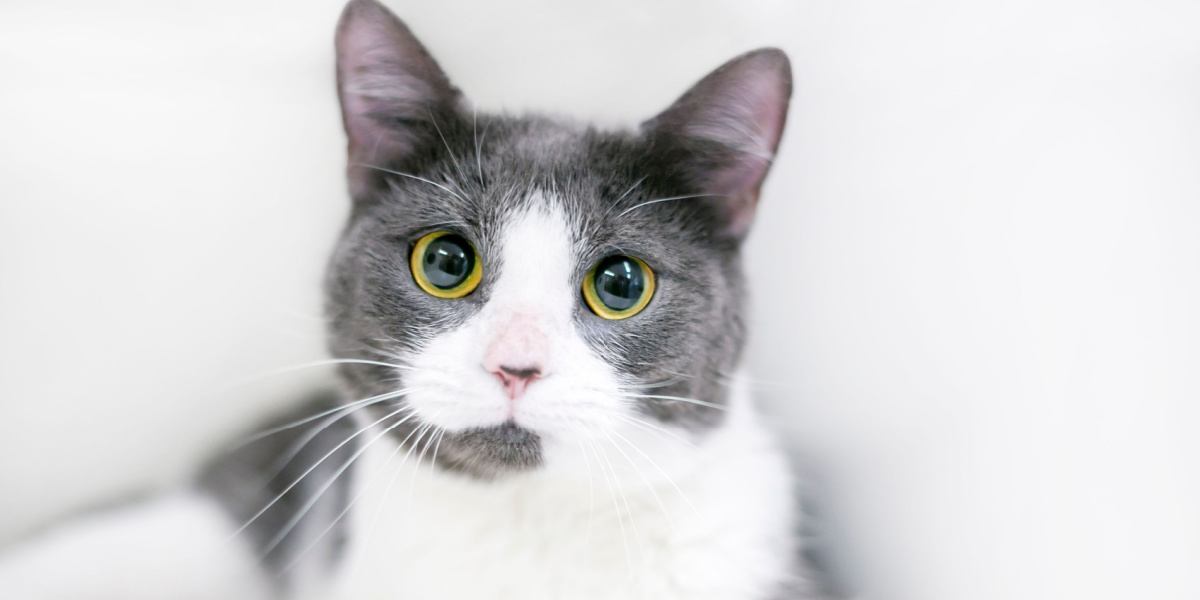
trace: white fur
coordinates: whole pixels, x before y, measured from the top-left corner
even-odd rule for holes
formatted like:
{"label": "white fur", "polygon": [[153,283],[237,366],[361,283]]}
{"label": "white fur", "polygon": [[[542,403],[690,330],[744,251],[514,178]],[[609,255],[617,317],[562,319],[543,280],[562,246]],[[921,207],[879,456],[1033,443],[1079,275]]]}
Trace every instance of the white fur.
{"label": "white fur", "polygon": [[391,444],[372,449],[364,458],[358,510],[353,512],[352,539],[343,569],[328,589],[311,590],[310,598],[359,600],[364,598],[615,599],[761,599],[783,580],[795,552],[788,471],[779,450],[757,422],[744,390],[737,389],[726,426],[699,442],[698,447],[681,449],[689,458],[672,461],[668,473],[673,484],[630,449],[628,460],[612,447],[601,448],[603,466],[594,458],[582,478],[563,477],[552,469],[485,483],[397,459]]}

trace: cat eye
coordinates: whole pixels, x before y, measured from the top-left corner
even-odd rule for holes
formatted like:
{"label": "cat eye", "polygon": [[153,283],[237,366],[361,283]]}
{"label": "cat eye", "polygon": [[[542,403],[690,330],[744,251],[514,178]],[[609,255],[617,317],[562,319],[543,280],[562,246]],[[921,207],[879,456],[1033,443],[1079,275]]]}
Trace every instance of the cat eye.
{"label": "cat eye", "polygon": [[649,303],[655,291],[655,277],[653,271],[640,259],[628,256],[616,255],[603,259],[585,275],[582,287],[584,299],[587,305],[596,315],[609,320],[617,320],[629,318],[641,312]]}
{"label": "cat eye", "polygon": [[422,290],[438,298],[451,299],[464,297],[478,287],[482,277],[482,262],[473,246],[459,235],[446,231],[438,231],[422,236],[414,246],[410,258],[410,267],[415,281]]}

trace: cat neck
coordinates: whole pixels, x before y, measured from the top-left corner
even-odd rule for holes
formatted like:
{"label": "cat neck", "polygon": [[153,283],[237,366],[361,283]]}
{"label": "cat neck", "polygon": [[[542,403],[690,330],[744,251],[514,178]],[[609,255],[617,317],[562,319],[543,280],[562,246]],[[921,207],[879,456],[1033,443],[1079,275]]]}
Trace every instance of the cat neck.
{"label": "cat neck", "polygon": [[[577,443],[579,464],[550,464],[537,471],[484,481],[434,467],[428,457],[418,463],[392,441],[370,448],[357,471],[356,497],[342,571],[329,598],[372,597],[376,594],[407,594],[413,597],[513,597],[646,598],[707,597],[701,590],[720,590],[726,585],[744,588],[748,581],[713,582],[710,574],[694,573],[695,581],[710,586],[686,591],[689,584],[663,578],[660,566],[683,559],[690,564],[744,564],[744,577],[769,579],[785,572],[792,552],[791,531],[790,477],[772,436],[758,424],[744,384],[732,389],[729,413],[721,426],[703,435],[672,439],[647,433],[629,443],[654,443],[637,449],[612,443]],[[525,558],[498,563],[493,559],[497,550]],[[746,497],[760,498],[748,511]]]}

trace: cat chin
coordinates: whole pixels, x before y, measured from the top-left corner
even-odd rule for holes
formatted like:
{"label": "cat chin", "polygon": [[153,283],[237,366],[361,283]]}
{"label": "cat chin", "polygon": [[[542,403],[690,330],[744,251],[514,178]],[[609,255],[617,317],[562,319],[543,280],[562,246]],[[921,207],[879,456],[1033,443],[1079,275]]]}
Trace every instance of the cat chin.
{"label": "cat chin", "polygon": [[447,432],[441,440],[436,459],[437,466],[445,470],[479,479],[492,480],[506,475],[532,471],[542,466],[544,462],[542,437],[536,432],[510,421],[498,425],[474,428],[457,432]]}

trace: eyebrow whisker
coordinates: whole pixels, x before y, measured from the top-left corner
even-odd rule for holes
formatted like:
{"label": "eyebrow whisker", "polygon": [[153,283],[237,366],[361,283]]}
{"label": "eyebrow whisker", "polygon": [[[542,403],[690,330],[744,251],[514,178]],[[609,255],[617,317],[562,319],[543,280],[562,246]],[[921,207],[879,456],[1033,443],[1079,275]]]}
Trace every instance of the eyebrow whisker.
{"label": "eyebrow whisker", "polygon": [[468,201],[465,198],[448,187],[428,179],[419,176],[374,165],[365,163],[352,163],[353,165],[367,168],[390,174],[401,176],[423,182],[434,186],[450,194],[459,200],[465,203]]}
{"label": "eyebrow whisker", "polygon": [[720,195],[714,194],[696,194],[692,195],[686,195],[661,198],[645,201],[626,209],[616,216],[619,218],[637,209],[650,205],[664,202],[690,199],[706,197],[720,197]]}

